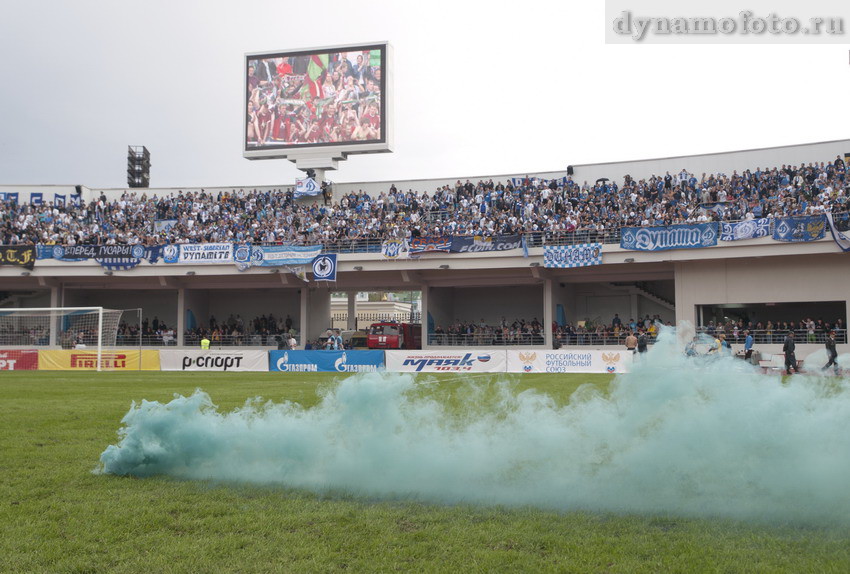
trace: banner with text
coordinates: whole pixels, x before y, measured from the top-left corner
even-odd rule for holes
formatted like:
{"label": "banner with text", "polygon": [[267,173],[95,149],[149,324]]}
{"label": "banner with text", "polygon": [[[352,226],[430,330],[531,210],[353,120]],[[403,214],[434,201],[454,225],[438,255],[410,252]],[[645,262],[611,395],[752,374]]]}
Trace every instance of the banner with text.
{"label": "banner with text", "polygon": [[0,265],[11,265],[23,267],[29,270],[33,270],[36,259],[36,248],[32,245],[19,245],[15,246],[0,246]]}
{"label": "banner with text", "polygon": [[321,252],[322,246],[253,246],[251,249],[251,264],[255,266],[277,266],[310,264]]}
{"label": "banner with text", "polygon": [[[146,370],[155,371],[160,369],[159,352],[155,350],[115,350],[111,349],[101,351],[101,370],[112,371],[129,371]],[[39,359],[38,366],[39,370],[70,370],[91,371],[97,369],[97,350],[39,350]]]}
{"label": "banner with text", "polygon": [[205,244],[171,244],[164,247],[162,253],[163,258],[165,263],[218,264],[234,263],[234,244],[230,243],[207,243]]}
{"label": "banner with text", "polygon": [[0,349],[0,370],[38,370],[38,365],[39,351],[35,350],[16,350],[18,349],[6,350]]}
{"label": "banner with text", "polygon": [[786,242],[804,242],[815,241],[821,239],[825,236],[826,228],[826,221],[824,216],[821,215],[817,216],[802,216],[778,218],[775,222],[773,237],[774,240]]}
{"label": "banner with text", "polygon": [[227,350],[160,350],[159,354],[162,371],[235,371],[239,372],[256,371],[269,371],[268,352],[259,350],[232,351]]}
{"label": "banner with text", "polygon": [[472,253],[477,252],[505,251],[522,248],[522,240],[520,235],[509,235],[507,236],[486,237],[482,236],[453,236],[450,248],[451,252],[463,253],[468,252]]}
{"label": "banner with text", "polygon": [[316,350],[302,351],[298,350],[282,351],[269,351],[269,367],[271,371],[280,372],[375,372],[384,368],[384,352],[379,350],[362,350],[330,351]]}
{"label": "banner with text", "polygon": [[520,373],[624,373],[628,372],[633,358],[633,354],[624,350],[581,350],[573,351],[507,350],[507,372]]}
{"label": "banner with text", "polygon": [[80,245],[68,246],[56,245],[51,247],[53,258],[59,260],[69,260],[102,259],[108,258],[115,259],[143,259],[146,254],[146,248],[142,245],[132,245],[119,244],[115,245]]}
{"label": "banner with text", "polygon": [[698,248],[716,246],[718,239],[718,229],[716,223],[704,223],[702,224],[684,224],[661,227],[626,227],[621,229],[621,248],[629,250],[648,251],[655,251],[675,249]]}
{"label": "banner with text", "polygon": [[581,244],[564,246],[556,246],[544,245],[544,267],[551,268],[571,268],[595,265],[600,265],[602,262],[602,243],[585,243]]}
{"label": "banner with text", "polygon": [[387,350],[385,356],[386,370],[390,372],[469,372],[484,373],[505,372],[506,366],[506,350],[476,350],[471,352],[461,351],[423,351]]}

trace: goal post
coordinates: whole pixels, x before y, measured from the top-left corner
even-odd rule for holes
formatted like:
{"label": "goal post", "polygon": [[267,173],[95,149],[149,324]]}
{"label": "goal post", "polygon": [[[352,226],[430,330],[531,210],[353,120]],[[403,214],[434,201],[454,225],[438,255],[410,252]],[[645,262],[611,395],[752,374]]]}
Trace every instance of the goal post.
{"label": "goal post", "polygon": [[96,371],[102,371],[102,352],[104,347],[115,347],[118,334],[119,325],[123,311],[98,307],[55,307],[53,308],[0,308],[0,347],[48,348],[75,349],[96,349]]}

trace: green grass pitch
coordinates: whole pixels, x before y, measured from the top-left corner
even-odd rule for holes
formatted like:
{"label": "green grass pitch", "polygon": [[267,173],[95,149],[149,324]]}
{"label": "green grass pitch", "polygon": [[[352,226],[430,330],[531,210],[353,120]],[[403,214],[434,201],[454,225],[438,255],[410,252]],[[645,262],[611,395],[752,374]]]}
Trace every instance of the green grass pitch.
{"label": "green grass pitch", "polygon": [[[132,400],[170,400],[174,393],[188,394],[199,387],[207,391],[222,410],[229,410],[256,396],[311,405],[318,401],[317,389],[333,383],[334,375],[266,373],[118,373],[2,372],[0,384],[0,572],[392,572],[567,572],[590,573],[664,572],[850,572],[850,531],[652,516],[552,512],[539,509],[432,505],[413,502],[377,502],[340,495],[331,498],[289,489],[183,481],[162,477],[139,479],[92,474],[103,448],[117,441],[116,431]],[[534,388],[565,404],[577,386],[588,381],[604,388],[611,379],[606,375],[517,375],[519,389]],[[448,401],[460,383],[455,376],[428,388]]]}

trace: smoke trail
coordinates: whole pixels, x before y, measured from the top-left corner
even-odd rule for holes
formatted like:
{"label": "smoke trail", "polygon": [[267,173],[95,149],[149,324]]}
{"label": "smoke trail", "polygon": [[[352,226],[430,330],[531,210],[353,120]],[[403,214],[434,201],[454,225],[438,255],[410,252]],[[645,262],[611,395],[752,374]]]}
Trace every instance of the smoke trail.
{"label": "smoke trail", "polygon": [[181,478],[276,484],[322,492],[337,490],[375,498],[408,497],[442,503],[466,502],[622,512],[657,513],[850,525],[850,498],[846,493],[850,470],[850,390],[845,380],[800,375],[784,385],[778,377],[761,375],[742,361],[727,357],[705,362],[684,357],[675,338],[666,333],[641,364],[613,382],[608,396],[583,386],[566,406],[558,407],[548,396],[532,391],[516,393],[509,384],[499,385],[484,407],[485,390],[472,386],[458,409],[449,409],[420,390],[411,376],[399,374],[365,374],[345,379],[313,408],[251,401],[231,413],[221,413],[202,391],[164,403],[143,401],[124,416],[120,442],[102,452],[100,472],[139,476],[166,475]]}

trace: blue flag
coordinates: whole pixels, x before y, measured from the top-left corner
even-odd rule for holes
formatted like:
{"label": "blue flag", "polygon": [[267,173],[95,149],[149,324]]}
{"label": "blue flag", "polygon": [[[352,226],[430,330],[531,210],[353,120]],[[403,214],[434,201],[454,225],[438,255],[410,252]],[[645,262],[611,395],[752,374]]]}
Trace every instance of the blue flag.
{"label": "blue flag", "polygon": [[315,281],[336,281],[337,259],[337,254],[321,254],[314,259],[312,263],[312,269]]}

